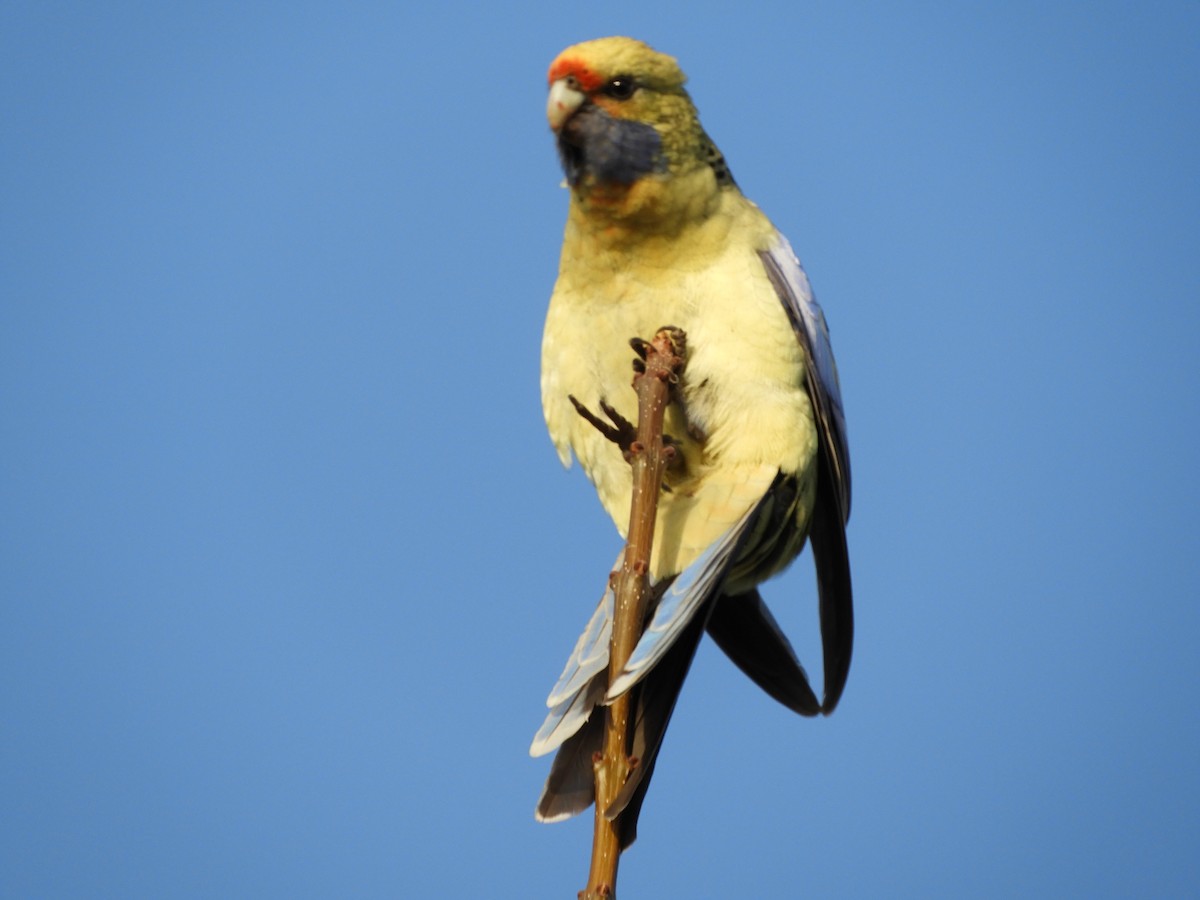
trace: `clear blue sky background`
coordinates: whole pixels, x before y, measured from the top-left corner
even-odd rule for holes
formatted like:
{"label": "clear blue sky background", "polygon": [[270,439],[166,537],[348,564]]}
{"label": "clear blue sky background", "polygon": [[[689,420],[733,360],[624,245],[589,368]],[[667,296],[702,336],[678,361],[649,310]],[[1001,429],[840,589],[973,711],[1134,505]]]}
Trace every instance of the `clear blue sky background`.
{"label": "clear blue sky background", "polygon": [[[596,600],[618,540],[581,473],[561,471],[541,423],[537,374],[542,315],[553,282],[566,201],[544,115],[545,67],[563,45],[609,33],[631,33],[680,58],[703,116],[740,182],[798,248],[830,318],[848,414],[856,487],[850,534],[860,625],[848,692],[830,720],[800,720],[765,698],[709,644],[701,650],[665,746],[637,842],[622,864],[623,897],[1183,897],[1200,883],[1199,551],[1200,5],[1188,3],[637,4],[633,5],[340,3],[206,4],[6,2],[0,8],[0,889],[3,897],[571,897],[584,883],[591,822],[539,826],[531,812],[549,763],[525,755],[547,693]],[[813,671],[819,671],[812,568],[807,556],[765,591]]]}

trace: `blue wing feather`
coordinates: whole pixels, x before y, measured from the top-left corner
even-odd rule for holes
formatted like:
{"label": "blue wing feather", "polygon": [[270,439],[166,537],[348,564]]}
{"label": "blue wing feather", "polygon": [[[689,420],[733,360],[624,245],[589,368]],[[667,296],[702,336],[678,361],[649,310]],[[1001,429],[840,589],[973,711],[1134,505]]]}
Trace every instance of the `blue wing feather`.
{"label": "blue wing feather", "polygon": [[832,451],[833,477],[841,501],[844,523],[849,517],[851,490],[851,478],[846,425],[837,370],[824,313],[815,298],[806,274],[787,239],[780,233],[776,245],[761,255],[769,276],[799,338],[804,345],[808,355],[810,375],[809,390],[822,439]]}
{"label": "blue wing feather", "polygon": [[[558,681],[552,689],[546,701],[547,706],[553,708],[575,693],[608,665],[615,600],[613,588],[610,584],[575,647]],[[619,556],[617,566],[622,564]]]}
{"label": "blue wing feather", "polygon": [[817,493],[809,527],[809,536],[817,575],[824,669],[824,696],[821,709],[825,715],[834,711],[848,677],[854,632],[852,589],[845,525],[849,517],[851,496],[849,453],[840,388],[824,315],[816,301],[804,271],[788,241],[780,234],[774,247],[761,254],[765,268],[807,352],[807,386],[818,434],[818,474]]}
{"label": "blue wing feather", "polygon": [[607,695],[609,701],[622,694],[640,681],[671,647],[702,607],[716,595],[762,504],[761,499],[671,583],[655,609],[653,619],[644,632],[620,675],[609,688]]}

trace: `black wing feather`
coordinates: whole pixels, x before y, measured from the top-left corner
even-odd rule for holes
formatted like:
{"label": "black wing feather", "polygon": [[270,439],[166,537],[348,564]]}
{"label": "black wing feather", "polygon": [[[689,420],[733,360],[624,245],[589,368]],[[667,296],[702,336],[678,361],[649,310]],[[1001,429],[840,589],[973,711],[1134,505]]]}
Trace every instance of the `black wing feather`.
{"label": "black wing feather", "polygon": [[825,684],[822,711],[829,715],[837,705],[848,677],[853,641],[853,598],[845,527],[850,511],[850,469],[844,419],[834,363],[822,311],[813,298],[802,268],[785,239],[780,236],[777,246],[760,254],[768,275],[787,312],[796,334],[806,351],[806,388],[812,404],[818,439],[818,483],[809,536],[817,572]]}

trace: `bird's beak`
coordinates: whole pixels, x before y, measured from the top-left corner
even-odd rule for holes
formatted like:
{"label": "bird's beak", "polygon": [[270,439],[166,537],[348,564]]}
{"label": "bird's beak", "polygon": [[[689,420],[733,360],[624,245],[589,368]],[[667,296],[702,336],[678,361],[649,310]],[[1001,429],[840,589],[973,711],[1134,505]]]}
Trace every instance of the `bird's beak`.
{"label": "bird's beak", "polygon": [[572,78],[566,77],[554,81],[551,85],[547,105],[547,116],[552,130],[557,132],[571,115],[581,106],[585,99],[585,95],[576,87]]}

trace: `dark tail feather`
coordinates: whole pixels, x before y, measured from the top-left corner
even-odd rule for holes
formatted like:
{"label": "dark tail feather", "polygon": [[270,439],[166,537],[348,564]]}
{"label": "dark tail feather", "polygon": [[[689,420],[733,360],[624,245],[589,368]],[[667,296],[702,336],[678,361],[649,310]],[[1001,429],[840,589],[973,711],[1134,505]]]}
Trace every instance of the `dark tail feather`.
{"label": "dark tail feather", "polygon": [[606,717],[603,707],[597,707],[583,726],[558,749],[536,810],[537,820],[549,822],[558,821],[582,812],[595,801],[593,755],[602,750]]}
{"label": "dark tail feather", "polygon": [[771,697],[800,715],[814,716],[821,712],[821,706],[793,649],[756,589],[740,595],[724,595],[719,598],[707,624],[708,633],[731,660]]}
{"label": "dark tail feather", "polygon": [[[712,605],[702,608],[650,672],[630,692],[633,720],[630,756],[638,760],[621,791],[605,813],[610,820],[619,818],[621,850],[626,848],[636,840],[638,819],[666,729],[705,627]],[[593,758],[603,747],[607,715],[604,706],[598,706],[580,730],[559,747],[536,810],[537,819],[544,821],[557,821],[581,812],[593,803],[595,798]],[[659,597],[670,581],[657,586]],[[607,680],[607,671],[602,671],[595,678]]]}
{"label": "dark tail feather", "polygon": [[636,840],[638,818],[666,729],[704,629],[707,610],[702,610],[680,635],[672,648],[634,690],[633,744],[629,755],[639,760],[618,796],[605,812],[609,819],[619,818],[622,851]]}

